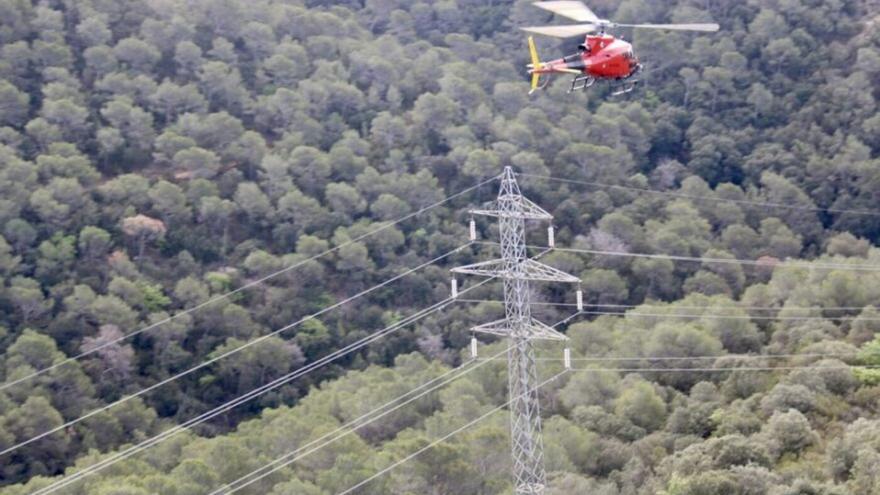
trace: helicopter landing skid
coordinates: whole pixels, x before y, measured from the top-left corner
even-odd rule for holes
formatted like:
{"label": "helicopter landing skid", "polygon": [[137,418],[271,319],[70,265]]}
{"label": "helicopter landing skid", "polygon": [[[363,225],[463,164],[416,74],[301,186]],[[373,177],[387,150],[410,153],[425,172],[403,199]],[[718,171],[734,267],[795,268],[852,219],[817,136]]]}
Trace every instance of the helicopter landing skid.
{"label": "helicopter landing skid", "polygon": [[626,94],[632,92],[636,87],[640,81],[638,80],[633,80],[631,81],[626,81],[617,85],[613,86],[611,96],[618,96]]}
{"label": "helicopter landing skid", "polygon": [[585,90],[590,87],[596,82],[596,78],[592,76],[586,75],[578,75],[573,78],[568,93],[571,93],[575,91]]}

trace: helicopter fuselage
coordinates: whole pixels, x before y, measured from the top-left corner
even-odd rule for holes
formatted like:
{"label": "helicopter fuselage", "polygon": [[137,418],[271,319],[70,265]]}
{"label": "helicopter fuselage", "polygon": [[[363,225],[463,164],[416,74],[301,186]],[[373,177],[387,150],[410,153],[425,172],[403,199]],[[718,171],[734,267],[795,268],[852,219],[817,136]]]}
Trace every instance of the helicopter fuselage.
{"label": "helicopter fuselage", "polygon": [[597,79],[609,79],[616,80],[630,78],[639,68],[639,62],[635,55],[631,44],[608,34],[601,34],[597,35],[587,35],[583,44],[579,45],[579,52],[554,60],[546,62],[534,72],[542,74],[559,73],[577,73]]}

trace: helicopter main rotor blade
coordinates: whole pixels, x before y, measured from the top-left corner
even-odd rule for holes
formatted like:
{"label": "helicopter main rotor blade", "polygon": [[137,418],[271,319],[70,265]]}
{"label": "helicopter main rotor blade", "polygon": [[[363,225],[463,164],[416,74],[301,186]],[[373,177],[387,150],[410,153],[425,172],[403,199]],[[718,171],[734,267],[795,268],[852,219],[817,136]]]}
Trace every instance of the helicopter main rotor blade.
{"label": "helicopter main rotor blade", "polygon": [[579,22],[598,22],[600,19],[585,4],[580,1],[574,0],[555,0],[551,1],[540,1],[533,4],[538,7]]}
{"label": "helicopter main rotor blade", "polygon": [[524,27],[519,29],[527,32],[560,38],[566,38],[583,35],[592,32],[596,31],[596,26],[592,24],[573,24],[575,25],[542,26]]}
{"label": "helicopter main rotor blade", "polygon": [[719,30],[720,26],[715,23],[697,23],[695,24],[615,24],[615,26],[622,27],[642,28],[671,30],[688,31],[715,32]]}

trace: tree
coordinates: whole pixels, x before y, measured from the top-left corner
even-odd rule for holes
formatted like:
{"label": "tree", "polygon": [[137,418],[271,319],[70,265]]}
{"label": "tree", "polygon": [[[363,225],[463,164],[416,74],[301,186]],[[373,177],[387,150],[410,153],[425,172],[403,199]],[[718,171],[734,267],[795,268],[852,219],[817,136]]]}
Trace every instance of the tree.
{"label": "tree", "polygon": [[410,212],[410,208],[408,204],[395,196],[387,193],[383,193],[371,204],[370,209],[371,213],[378,216],[382,220],[390,220],[399,218]]}
{"label": "tree", "polygon": [[351,218],[363,212],[366,208],[367,204],[358,191],[353,187],[343,183],[332,183],[327,185],[325,192],[325,197],[332,210],[345,216]]}
{"label": "tree", "polygon": [[151,187],[148,195],[152,203],[153,208],[159,213],[165,225],[169,225],[177,221],[183,222],[188,220],[190,215],[190,211],[187,204],[186,197],[182,189],[177,185],[164,180],[160,180]]}
{"label": "tree", "polygon": [[124,96],[113,99],[102,108],[101,114],[125,139],[127,144],[136,150],[145,151],[150,149],[155,138],[152,116],[134,103],[130,98]]}
{"label": "tree", "polygon": [[37,259],[35,275],[45,284],[62,279],[69,271],[76,258],[75,236],[64,236],[59,233],[49,239],[43,242],[38,246],[39,258]]}
{"label": "tree", "polygon": [[200,221],[206,222],[221,232],[221,254],[225,254],[227,250],[230,221],[238,210],[238,206],[235,202],[214,196],[210,196],[201,199],[199,210],[199,217]]}
{"label": "tree", "polygon": [[0,275],[8,276],[16,272],[21,261],[21,258],[12,254],[11,248],[4,237],[0,236]]}
{"label": "tree", "polygon": [[54,301],[45,297],[40,285],[37,281],[26,277],[16,276],[9,281],[9,287],[6,292],[11,301],[20,312],[22,321],[27,323],[40,318],[48,313],[54,305]]}
{"label": "tree", "polygon": [[[691,324],[677,324],[664,322],[656,325],[649,334],[646,339],[643,350],[645,356],[656,357],[672,357],[685,358],[691,356],[706,356],[719,355],[722,350],[721,342],[715,337]],[[681,373],[657,373],[657,380],[681,389],[688,389],[699,381],[696,375]],[[682,361],[665,361],[660,363],[658,367],[679,367]]]}
{"label": "tree", "polygon": [[29,109],[29,96],[7,81],[0,79],[0,124],[18,127],[23,127],[28,115]]}
{"label": "tree", "polygon": [[103,45],[91,47],[85,50],[83,54],[90,79],[102,79],[118,70],[118,61],[113,51],[109,46]]}
{"label": "tree", "polygon": [[203,283],[191,277],[187,277],[178,281],[173,292],[176,299],[181,302],[183,307],[192,307],[201,303],[208,299],[209,293],[207,289]]}
{"label": "tree", "polygon": [[191,41],[187,40],[177,43],[175,47],[174,60],[176,64],[176,71],[180,76],[192,79],[203,62],[202,51],[199,46]]}
{"label": "tree", "polygon": [[250,52],[255,59],[262,59],[269,55],[275,47],[276,40],[276,36],[270,25],[257,22],[249,22],[242,29],[241,37],[244,43],[246,50]]}
{"label": "tree", "polygon": [[145,42],[136,38],[131,37],[120,40],[114,47],[113,50],[116,57],[124,66],[134,71],[148,73],[158,61],[161,55],[159,51]]}
{"label": "tree", "polygon": [[615,413],[626,418],[636,425],[650,432],[663,426],[666,418],[666,405],[648,382],[634,380],[624,384],[624,390],[614,403],[614,409]]}
{"label": "tree", "polygon": [[781,412],[793,409],[800,412],[811,412],[816,406],[817,399],[815,393],[805,386],[798,384],[793,385],[781,383],[775,386],[761,401],[761,406],[765,413],[769,415],[774,412]]}
{"label": "tree", "polygon": [[79,152],[76,147],[69,143],[54,143],[49,145],[46,153],[38,155],[36,159],[37,166],[42,175],[47,176],[68,177],[77,179],[81,185],[93,185],[101,175],[94,168],[86,156]]}
{"label": "tree", "polygon": [[81,347],[81,352],[88,353],[94,351],[101,363],[101,371],[99,376],[101,380],[112,380],[118,385],[128,380],[134,370],[134,349],[128,344],[123,344],[118,342],[124,335],[118,326],[111,324],[100,325],[98,336],[84,338]]}
{"label": "tree", "polygon": [[207,98],[214,108],[226,108],[234,114],[240,114],[249,106],[250,100],[243,86],[241,75],[238,70],[221,61],[211,61],[203,64],[198,72],[199,84],[202,92]]}
{"label": "tree", "polygon": [[[879,444],[873,417],[878,400],[875,348],[877,275],[864,268],[880,259],[880,216],[869,214],[880,194],[877,32],[870,1],[784,2],[593,0],[596,14],[623,22],[718,22],[724,29],[710,36],[640,29],[633,41],[648,70],[637,100],[608,99],[598,86],[563,105],[546,95],[527,97],[516,58],[498,56],[523,41],[512,28],[548,20],[529,2],[357,0],[292,2],[95,0],[91,2],[0,0],[0,349],[0,374],[7,384],[90,349],[98,351],[0,390],[0,450],[20,442],[19,424],[47,412],[21,409],[31,398],[44,398],[64,423],[398,274],[465,242],[468,207],[494,199],[497,183],[471,189],[473,176],[495,176],[503,165],[515,167],[530,198],[555,215],[557,244],[606,253],[547,253],[547,262],[583,277],[587,304],[620,305],[626,315],[590,315],[566,327],[579,368],[540,389],[550,493],[837,494],[876,492]],[[405,354],[413,350],[471,373],[259,482],[253,492],[337,493],[507,400],[502,362],[467,362],[468,326],[497,318],[498,304],[456,304],[228,414],[93,477],[79,492],[196,495],[229,481],[445,373],[445,368]],[[290,371],[294,363],[328,354],[447,296],[449,266],[483,260],[490,252],[466,249],[290,332],[153,391],[147,405],[130,400],[61,432],[51,445],[19,450],[2,462],[3,495],[37,492],[69,468],[78,469]],[[503,410],[455,437],[452,442],[371,482],[364,493],[499,493],[510,491],[507,417]],[[816,440],[804,448],[783,448],[786,430],[768,431],[791,408],[801,411]],[[573,294],[549,286],[535,295],[535,318],[562,321]],[[756,260],[759,266],[652,258],[642,254]],[[552,347],[535,351],[549,377],[561,366]],[[96,350],[144,324],[150,330]],[[228,291],[209,308],[181,313]],[[489,286],[474,290],[473,299],[492,299]],[[539,231],[530,231],[528,244],[544,243]],[[283,271],[252,288],[252,281]]]}
{"label": "tree", "polygon": [[135,239],[138,251],[138,259],[142,259],[147,241],[154,241],[161,240],[164,236],[167,230],[164,223],[162,221],[139,214],[135,216],[126,218],[122,222],[122,229],[125,234]]}
{"label": "tree", "polygon": [[609,410],[617,396],[620,378],[616,373],[607,371],[576,373],[569,381],[562,390],[561,399],[566,408],[573,409],[579,406],[587,406],[598,405]]}
{"label": "tree", "polygon": [[152,111],[157,114],[163,117],[165,122],[173,122],[178,115],[189,113],[202,113],[207,111],[208,103],[194,84],[178,85],[166,79],[156,89],[149,99]]}
{"label": "tree", "polygon": [[216,154],[210,151],[197,147],[192,147],[176,152],[172,159],[172,163],[176,166],[185,170],[193,177],[203,177],[210,178],[216,176],[220,168],[220,161]]}
{"label": "tree", "polygon": [[[131,329],[135,326],[138,320],[136,312],[130,308],[128,304],[118,297],[114,295],[105,295],[103,296],[97,296],[88,309],[92,320],[97,322],[102,325],[108,325],[117,326],[116,331],[112,328],[108,328],[104,331],[108,336],[118,335],[118,328]],[[123,358],[126,351],[120,350],[118,354]],[[105,337],[104,340],[109,340],[111,337]]]}
{"label": "tree", "polygon": [[83,44],[89,47],[93,47],[99,45],[106,45],[112,38],[112,31],[108,28],[106,18],[102,16],[90,16],[83,19],[76,27],[76,34]]}
{"label": "tree", "polygon": [[45,100],[41,109],[40,114],[49,126],[55,126],[68,141],[75,142],[79,142],[89,130],[90,126],[88,122],[89,114],[87,109],[72,100],[66,98],[58,100]]}
{"label": "tree", "polygon": [[[54,435],[22,448],[20,459],[26,459],[23,466],[21,461],[6,464],[4,472],[6,478],[16,481],[21,480],[25,474],[48,475],[54,472],[62,465],[70,447],[70,439],[63,435]],[[10,411],[3,417],[4,429],[14,435],[16,440],[21,441],[27,440],[36,432],[42,432],[50,430],[63,424],[63,418],[45,397],[39,396],[31,396],[22,405]]]}
{"label": "tree", "polygon": [[242,183],[237,186],[234,198],[235,202],[243,213],[258,225],[266,223],[270,220],[273,211],[272,206],[268,198],[259,188],[255,183]]}
{"label": "tree", "polygon": [[106,231],[98,227],[92,226],[86,226],[79,232],[78,245],[80,256],[90,260],[95,261],[107,254],[112,246],[112,239],[110,234]]}
{"label": "tree", "polygon": [[500,164],[500,160],[496,154],[490,150],[485,150],[477,149],[468,153],[464,164],[462,170],[470,176],[479,178],[488,176],[498,169]]}
{"label": "tree", "polygon": [[791,409],[785,412],[776,411],[762,430],[762,434],[767,437],[772,455],[777,458],[784,453],[800,454],[803,450],[817,442],[817,435],[812,429],[806,417],[799,411]]}
{"label": "tree", "polygon": [[291,152],[289,160],[290,170],[295,179],[296,184],[305,192],[314,195],[326,187],[331,170],[327,157],[315,148],[304,146],[298,146]]}
{"label": "tree", "polygon": [[[359,242],[343,245],[337,252],[338,259],[336,263],[337,270],[344,272],[362,272],[370,270],[374,268],[374,263],[370,258],[366,246]],[[363,277],[362,273],[359,277]]]}
{"label": "tree", "polygon": [[[286,342],[276,337],[271,338],[255,346],[251,346],[223,361],[219,368],[217,376],[219,382],[214,385],[224,389],[231,388],[240,394],[253,389],[299,367],[304,361],[304,356],[298,346],[292,342]],[[230,350],[241,346],[242,342],[235,339],[229,339],[224,345],[217,348],[213,355],[220,355]]]}
{"label": "tree", "polygon": [[617,304],[624,303],[628,298],[629,292],[625,280],[612,270],[596,269],[592,269],[583,273],[580,277],[583,281],[584,299],[588,304]]}

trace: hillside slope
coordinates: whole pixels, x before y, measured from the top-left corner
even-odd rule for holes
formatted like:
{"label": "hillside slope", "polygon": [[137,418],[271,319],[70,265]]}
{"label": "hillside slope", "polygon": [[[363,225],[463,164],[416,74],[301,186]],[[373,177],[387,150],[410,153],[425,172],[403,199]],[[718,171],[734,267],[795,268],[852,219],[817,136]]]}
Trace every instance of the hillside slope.
{"label": "hillside slope", "polygon": [[[867,1],[594,2],[597,13],[622,21],[717,20],[723,27],[718,34],[636,33],[632,39],[648,69],[644,88],[625,99],[610,99],[604,90],[565,96],[565,79],[533,98],[526,96],[524,40],[515,27],[549,20],[528,2],[359,2],[110,0],[0,3],[0,368],[0,406],[0,447],[6,449],[56,427],[60,432],[18,449],[0,464],[0,484],[21,483],[35,476],[57,475],[76,462],[186,421],[447,296],[449,266],[486,257],[488,251],[465,250],[337,310],[67,428],[60,426],[242,345],[465,244],[467,208],[495,195],[492,184],[355,242],[349,241],[497,174],[505,164],[525,173],[575,182],[521,177],[530,197],[555,214],[558,244],[592,250],[754,260],[838,256],[870,259],[880,228],[874,207],[878,194],[880,32]],[[733,264],[705,264],[554,253],[546,261],[581,276],[588,303],[630,306],[714,295],[765,307],[774,295],[760,292],[770,273]],[[295,406],[312,386],[371,364],[387,366],[413,351],[455,366],[472,322],[484,321],[491,308],[461,304],[229,413],[201,430],[204,435],[223,434],[267,408]],[[792,353],[827,339],[860,346],[871,338],[834,323],[787,334],[770,325],[722,342],[718,352],[757,352],[782,346]],[[807,280],[802,283],[823,296],[793,303],[853,307],[848,316],[877,301],[864,285],[841,290],[842,281]],[[164,323],[165,318],[270,275],[269,280]],[[547,56],[573,47],[541,40],[540,51]],[[564,295],[549,289],[535,298],[558,303]],[[565,310],[546,308],[547,321],[565,317]],[[690,384],[663,383],[686,394]],[[579,472],[609,477],[614,470]]]}

